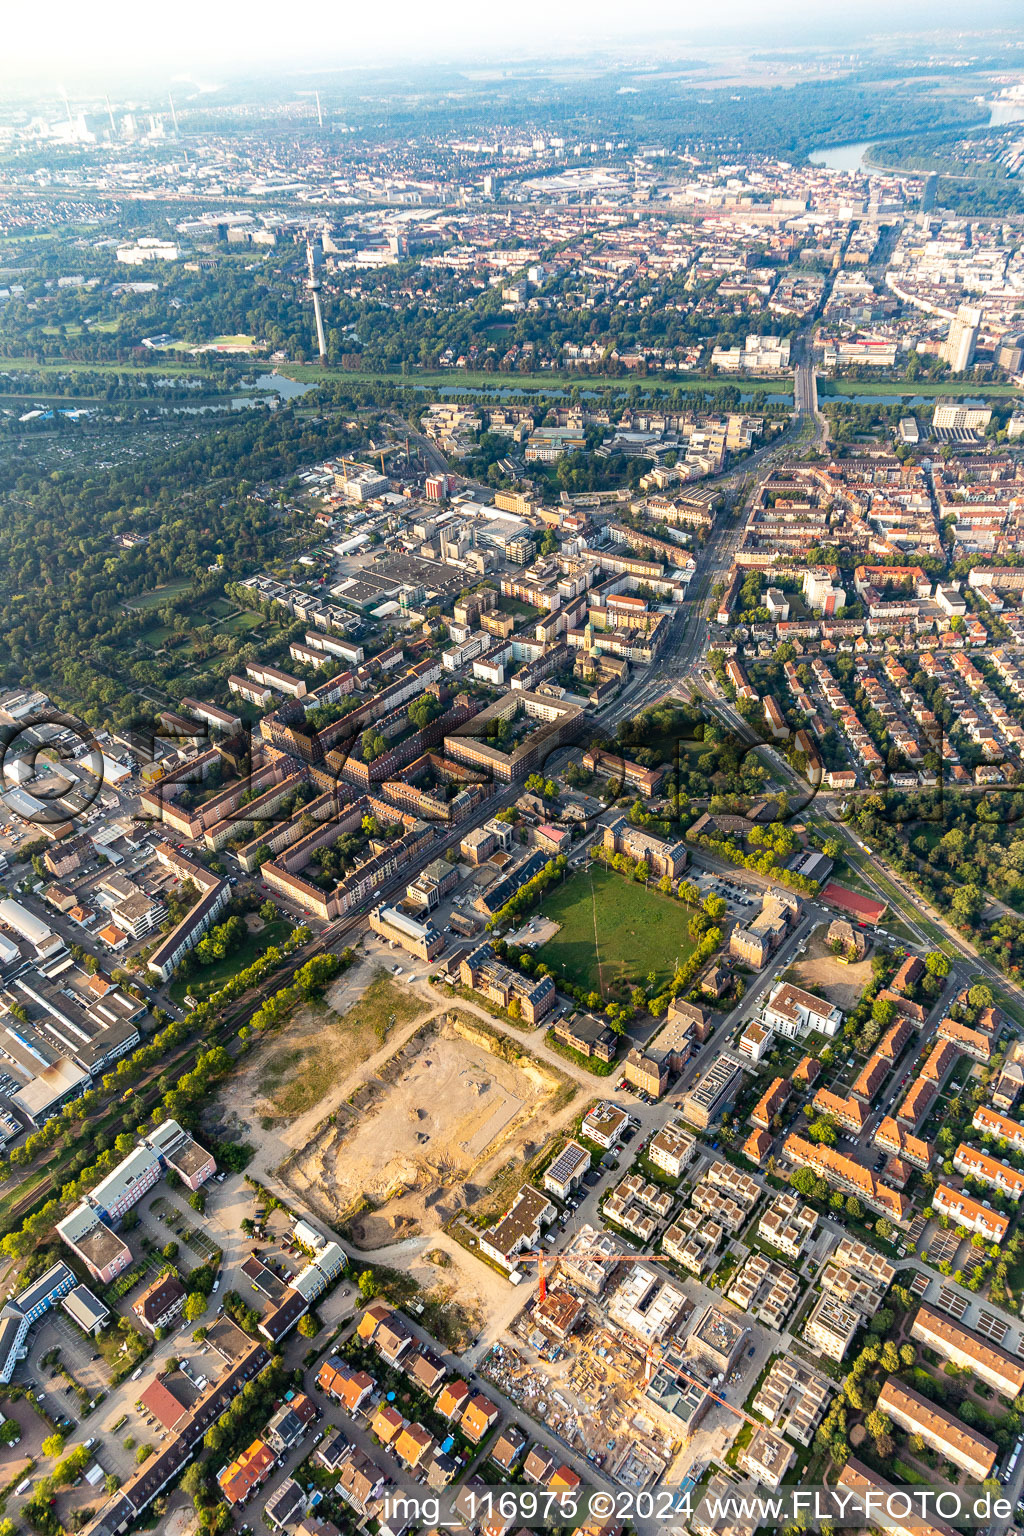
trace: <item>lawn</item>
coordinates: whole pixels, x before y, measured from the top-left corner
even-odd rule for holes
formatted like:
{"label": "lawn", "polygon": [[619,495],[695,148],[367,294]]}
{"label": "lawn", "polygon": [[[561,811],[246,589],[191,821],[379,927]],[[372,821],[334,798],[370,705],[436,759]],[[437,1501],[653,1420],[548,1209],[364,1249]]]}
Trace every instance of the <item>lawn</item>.
{"label": "lawn", "polygon": [[426,1010],[418,998],[397,985],[383,970],[376,975],[361,997],[342,1014],[322,1005],[300,1010],[278,1047],[262,1065],[255,1088],[265,1102],[259,1106],[266,1119],[292,1118],[313,1108],[341,1078],[379,1050],[394,1029],[410,1022]]}
{"label": "lawn", "polygon": [[173,600],[189,590],[190,582],[187,578],[181,578],[132,598],[125,605],[128,609],[145,611],[156,608],[168,601]]}
{"label": "lawn", "polygon": [[579,873],[555,890],[543,904],[543,915],[560,925],[559,933],[538,951],[538,956],[559,976],[609,997],[633,985],[645,985],[648,975],[653,972],[659,989],[670,980],[677,962],[684,962],[696,947],[688,934],[689,909],[678,901],[597,866]]}
{"label": "lawn", "polygon": [[819,380],[820,399],[841,398],[859,395],[886,395],[927,398],[968,394],[973,397],[1001,397],[1016,394],[1016,387],[1010,384],[972,384],[969,390],[961,383],[950,381],[865,380],[838,379],[834,380]]}
{"label": "lawn", "polygon": [[207,966],[200,966],[190,978],[176,980],[170,987],[170,995],[175,1002],[182,1004],[187,993],[201,1001],[220,988],[226,981],[261,957],[269,947],[284,942],[294,925],[283,919],[277,919],[265,924],[258,932],[251,932],[241,946],[222,959]]}

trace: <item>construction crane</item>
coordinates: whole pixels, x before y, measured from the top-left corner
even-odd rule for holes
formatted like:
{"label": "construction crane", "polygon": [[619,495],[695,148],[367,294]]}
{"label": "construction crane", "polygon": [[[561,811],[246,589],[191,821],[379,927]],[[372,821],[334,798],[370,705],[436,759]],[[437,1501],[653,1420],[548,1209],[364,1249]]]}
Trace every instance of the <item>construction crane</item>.
{"label": "construction crane", "polygon": [[671,1262],[668,1256],[631,1253],[617,1253],[611,1254],[584,1251],[563,1255],[546,1256],[541,1251],[527,1251],[517,1255],[517,1263],[536,1263],[538,1268],[538,1300],[543,1301],[546,1297],[546,1279],[543,1266],[546,1257],[550,1257],[553,1264],[563,1257],[607,1263],[628,1262]]}
{"label": "construction crane", "polygon": [[659,1348],[652,1341],[645,1354],[645,1384],[649,1384],[655,1373],[655,1368],[658,1363],[665,1362],[676,1377],[688,1382],[703,1391],[715,1402],[756,1429],[766,1428],[763,1423],[713,1390],[705,1382],[683,1370],[673,1361],[667,1361],[668,1351],[663,1347]]}
{"label": "construction crane", "polygon": [[[755,1428],[765,1428],[763,1423],[716,1392],[704,1381],[683,1370],[674,1361],[668,1364],[674,1375],[705,1392],[712,1400]],[[667,1255],[576,1252],[569,1257],[605,1263],[631,1262],[660,1263],[672,1262]],[[554,1264],[563,1255],[547,1256],[538,1251],[529,1251],[517,1255],[517,1262],[536,1262],[538,1270],[538,1301],[543,1302],[547,1294],[543,1260],[550,1256]],[[654,1376],[657,1363],[667,1360],[668,1351],[651,1341],[645,1352],[645,1384],[649,1385]]]}

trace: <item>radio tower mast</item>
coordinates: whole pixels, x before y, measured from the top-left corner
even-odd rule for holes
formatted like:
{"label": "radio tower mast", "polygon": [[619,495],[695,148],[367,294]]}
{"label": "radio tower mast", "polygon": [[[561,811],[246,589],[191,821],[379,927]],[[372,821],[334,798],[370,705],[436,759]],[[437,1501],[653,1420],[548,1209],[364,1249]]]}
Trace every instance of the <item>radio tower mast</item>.
{"label": "radio tower mast", "polygon": [[323,130],[323,119],[320,99],[318,89],[315,92],[316,105],[318,118],[318,123],[320,130]]}
{"label": "radio tower mast", "polygon": [[175,136],[177,136],[179,132],[179,127],[172,96],[169,92],[169,102],[173,126]]}
{"label": "radio tower mast", "polygon": [[320,297],[322,284],[315,267],[313,242],[307,237],[307,257],[308,273],[307,286],[312,296],[316,328],[320,365],[327,365],[327,351]]}

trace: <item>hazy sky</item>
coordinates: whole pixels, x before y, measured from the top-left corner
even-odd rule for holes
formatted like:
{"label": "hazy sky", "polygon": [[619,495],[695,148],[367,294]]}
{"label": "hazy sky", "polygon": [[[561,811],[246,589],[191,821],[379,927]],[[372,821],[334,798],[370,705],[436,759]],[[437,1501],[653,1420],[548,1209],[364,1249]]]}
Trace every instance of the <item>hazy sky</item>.
{"label": "hazy sky", "polygon": [[354,4],[349,0],[304,0],[288,6],[274,0],[177,0],[156,7],[137,0],[47,0],[39,5],[7,0],[0,35],[0,72],[7,81],[71,86],[86,76],[112,84],[137,71],[158,79],[179,70],[199,76],[212,70],[221,77],[257,66],[268,71],[321,59],[325,66],[440,57],[544,55],[547,50],[640,43],[657,35],[702,43],[754,41],[759,35],[777,43],[810,41],[849,46],[859,31],[898,28],[901,33],[931,32],[938,26],[1010,27],[1024,34],[1020,0],[977,0],[968,8],[957,0],[861,0],[846,8],[820,0],[645,0],[641,6],[623,6],[620,0],[522,0],[504,7],[487,0],[387,0],[378,4]]}

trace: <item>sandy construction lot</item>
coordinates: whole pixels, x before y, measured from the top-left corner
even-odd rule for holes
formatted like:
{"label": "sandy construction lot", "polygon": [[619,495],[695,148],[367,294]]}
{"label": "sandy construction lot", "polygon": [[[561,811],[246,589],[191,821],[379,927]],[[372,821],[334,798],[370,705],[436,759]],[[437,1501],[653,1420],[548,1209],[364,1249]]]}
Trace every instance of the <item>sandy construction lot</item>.
{"label": "sandy construction lot", "polygon": [[821,925],[811,936],[806,954],[790,968],[801,986],[818,988],[830,1001],[848,1013],[858,1003],[872,975],[870,957],[855,964],[844,964],[831,953],[826,944],[827,925]]}
{"label": "sandy construction lot", "polygon": [[472,1203],[503,1163],[512,1158],[520,1165],[539,1149],[552,1123],[545,1111],[564,1086],[556,1072],[529,1057],[515,1063],[496,1051],[494,1034],[467,1017],[444,1016],[422,1025],[370,1080],[290,1158],[280,1172],[297,1193],[335,1227],[345,1222],[348,1237],[367,1250],[419,1231],[435,1230],[458,1208]]}

